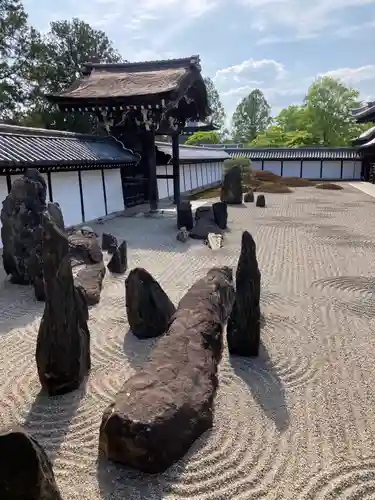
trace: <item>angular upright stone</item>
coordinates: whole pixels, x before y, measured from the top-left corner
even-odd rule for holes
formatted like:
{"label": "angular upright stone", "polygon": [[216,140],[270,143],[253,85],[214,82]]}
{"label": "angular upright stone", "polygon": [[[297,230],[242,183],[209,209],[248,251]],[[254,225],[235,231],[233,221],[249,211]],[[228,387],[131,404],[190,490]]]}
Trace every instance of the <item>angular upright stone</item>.
{"label": "angular upright stone", "polygon": [[167,331],[170,321],[175,311],[175,307],[167,295],[157,281],[143,268],[135,268],[129,274],[125,281],[126,293],[126,308],[129,325],[132,332],[138,339],[146,339],[160,336]]}
{"label": "angular upright stone", "polygon": [[68,236],[69,242],[69,251],[72,265],[75,284],[83,287],[86,292],[89,306],[99,303],[106,270],[103,259],[103,254],[98,242],[97,235],[88,227],[71,231]]}
{"label": "angular upright stone", "polygon": [[115,245],[117,249],[117,241],[116,237],[109,233],[103,233],[102,236],[102,250],[103,250],[107,251]]}
{"label": "angular upright stone", "polygon": [[112,273],[120,274],[124,274],[127,269],[127,245],[126,241],[123,241],[118,248],[117,248],[107,266],[108,270]]}
{"label": "angular upright stone", "polygon": [[212,208],[215,222],[220,229],[225,230],[227,227],[228,212],[227,205],[225,202],[217,202],[212,205]]}
{"label": "angular upright stone", "polygon": [[242,237],[241,250],[236,275],[236,292],[234,305],[227,324],[227,338],[229,353],[236,355],[250,357],[255,357],[259,355],[260,337],[260,299],[261,277],[256,256],[256,246],[251,234],[244,230]]}
{"label": "angular upright stone", "polygon": [[191,202],[187,200],[183,200],[183,202],[182,200],[177,208],[177,225],[178,229],[183,228],[181,227],[186,227],[187,231],[192,229],[194,224],[193,219],[192,209]]}
{"label": "angular upright stone", "polygon": [[166,335],[161,338],[151,353],[149,362],[141,370],[127,380],[111,405],[104,412],[100,429],[99,450],[110,459],[149,473],[163,472],[186,453],[197,438],[213,426],[213,404],[218,385],[217,368],[221,358],[223,340],[222,332],[233,303],[234,295],[232,270],[228,268],[211,269],[206,276],[195,283],[181,300]]}
{"label": "angular upright stone", "polygon": [[51,463],[47,455],[39,443],[33,438],[21,430],[10,430],[0,434],[0,496],[1,500],[62,500],[55,478]]}
{"label": "angular upright stone", "polygon": [[262,194],[261,194],[257,196],[256,205],[258,207],[262,207],[263,209],[266,205],[265,196]]}
{"label": "angular upright stone", "polygon": [[59,203],[55,202],[49,202],[47,205],[47,210],[50,216],[60,229],[65,229],[65,225],[62,211],[60,206]]}
{"label": "angular upright stone", "polygon": [[237,204],[241,205],[243,200],[242,201],[243,194],[242,185],[241,170],[239,166],[235,166],[230,169],[225,174],[221,191],[221,201],[225,202],[229,204]]}
{"label": "angular upright stone", "polygon": [[11,282],[19,284],[34,284],[35,278],[42,278],[41,246],[42,242],[42,215],[46,209],[46,182],[37,169],[28,169],[24,175],[13,183],[11,191],[3,202],[1,213],[1,237],[3,245],[3,264],[6,274],[11,275]]}
{"label": "angular upright stone", "polygon": [[69,252],[69,243],[67,235],[59,229],[47,214],[44,219],[43,246],[43,266],[46,296],[45,307],[38,333],[36,351],[36,362],[40,381],[43,388],[52,396],[66,393],[77,389],[90,370],[90,336],[87,324],[88,312],[88,307],[81,290],[77,290],[74,284]]}
{"label": "angular upright stone", "polygon": [[244,198],[244,202],[246,203],[250,203],[254,202],[254,193],[252,189],[249,189],[246,194],[245,192]]}

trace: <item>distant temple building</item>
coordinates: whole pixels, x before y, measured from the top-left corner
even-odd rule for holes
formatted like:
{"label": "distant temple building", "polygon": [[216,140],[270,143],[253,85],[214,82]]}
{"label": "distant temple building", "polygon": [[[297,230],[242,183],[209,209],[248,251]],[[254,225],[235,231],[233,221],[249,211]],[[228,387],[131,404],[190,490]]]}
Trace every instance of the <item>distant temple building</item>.
{"label": "distant temple building", "polygon": [[[375,126],[373,126],[359,136],[353,143],[361,153],[363,158],[362,165],[362,176],[363,180],[375,183]],[[375,123],[375,102],[368,102],[359,108],[353,110],[352,115],[355,120],[359,123]]]}

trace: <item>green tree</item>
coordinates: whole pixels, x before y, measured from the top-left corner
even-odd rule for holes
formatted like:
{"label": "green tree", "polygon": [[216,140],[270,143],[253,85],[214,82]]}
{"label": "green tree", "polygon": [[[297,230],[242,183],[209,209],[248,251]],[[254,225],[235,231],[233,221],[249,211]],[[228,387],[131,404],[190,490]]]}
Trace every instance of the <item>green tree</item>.
{"label": "green tree", "polygon": [[28,88],[25,84],[25,80],[30,66],[33,62],[30,58],[30,51],[33,44],[39,38],[39,34],[32,28],[28,24],[28,17],[20,0],[0,0],[0,120],[10,122],[16,122],[22,106],[26,104],[28,93]]}
{"label": "green tree", "polygon": [[307,130],[311,124],[311,115],[310,111],[306,106],[300,105],[291,105],[286,108],[282,109],[278,115],[274,118],[275,124],[279,126],[286,132],[292,132],[300,130]]}
{"label": "green tree", "polygon": [[89,115],[74,114],[70,115],[60,112],[49,104],[43,97],[47,94],[58,93],[70,86],[79,76],[83,65],[87,62],[105,63],[116,62],[121,62],[121,56],[115,49],[105,33],[92,27],[88,24],[75,18],[70,21],[59,21],[51,23],[50,30],[40,42],[32,47],[32,58],[37,61],[29,72],[29,80],[33,88],[33,103],[23,118],[23,122],[29,125],[38,124],[50,128],[80,132],[91,132],[98,126],[95,118]]}
{"label": "green tree", "polygon": [[189,137],[185,143],[187,145],[194,145],[215,144],[219,144],[220,142],[220,138],[218,133],[211,131],[209,132],[196,132]]}
{"label": "green tree", "polygon": [[226,116],[223,104],[221,102],[219,94],[216,88],[212,79],[208,77],[205,77],[204,80],[207,89],[208,99],[209,105],[212,111],[211,117],[213,124],[220,128],[221,131],[224,127],[225,118]]}
{"label": "green tree", "polygon": [[255,89],[239,103],[233,115],[232,121],[233,131],[233,137],[236,142],[242,142],[247,143],[253,141],[258,134],[262,132],[271,124],[272,120],[270,113],[270,107],[265,98],[261,90]]}
{"label": "green tree", "polygon": [[352,140],[359,135],[361,128],[356,124],[351,115],[351,110],[359,105],[359,91],[346,86],[341,81],[326,76],[317,79],[310,87],[305,98],[304,103],[310,119],[310,130],[317,139],[319,144],[327,146],[343,146],[350,145]]}

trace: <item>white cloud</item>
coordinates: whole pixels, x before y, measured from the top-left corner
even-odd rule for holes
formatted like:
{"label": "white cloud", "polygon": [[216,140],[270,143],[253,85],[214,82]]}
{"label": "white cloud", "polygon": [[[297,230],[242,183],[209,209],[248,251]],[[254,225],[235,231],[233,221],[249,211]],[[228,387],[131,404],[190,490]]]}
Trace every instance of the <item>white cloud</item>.
{"label": "white cloud", "polygon": [[342,68],[334,70],[324,73],[318,76],[327,76],[338,79],[342,80],[346,84],[355,86],[362,82],[371,81],[375,81],[375,65],[366,65],[361,67],[355,68]]}
{"label": "white cloud", "polygon": [[250,59],[239,64],[218,70],[214,78],[215,84],[219,92],[229,120],[239,102],[255,88],[261,89],[272,108],[273,114],[277,113],[281,108],[293,104],[301,103],[309,87],[315,78],[319,76],[328,76],[339,79],[359,90],[363,99],[368,99],[372,88],[375,88],[375,65],[370,65],[354,68],[340,68],[316,75],[300,76],[295,72],[290,71],[280,62],[273,60],[257,60]]}
{"label": "white cloud", "polygon": [[291,31],[291,35],[295,33],[300,36],[305,37],[319,32],[325,28],[335,26],[340,27],[340,15],[350,8],[356,8],[367,5],[375,4],[375,0],[272,0],[237,0],[241,3],[248,6],[251,10],[252,20],[253,24],[261,26],[265,28],[273,28],[276,26],[282,26]]}

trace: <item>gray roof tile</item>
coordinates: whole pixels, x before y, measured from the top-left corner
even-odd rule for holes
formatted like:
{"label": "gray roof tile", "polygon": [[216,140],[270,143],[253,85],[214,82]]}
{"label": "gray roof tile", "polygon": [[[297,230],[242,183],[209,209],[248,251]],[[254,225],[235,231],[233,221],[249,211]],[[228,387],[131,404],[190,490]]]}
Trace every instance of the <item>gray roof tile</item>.
{"label": "gray roof tile", "polygon": [[91,136],[79,135],[64,132],[0,125],[0,163],[4,165],[18,163],[36,163],[40,164],[67,163],[73,164],[88,163],[119,163],[138,162],[137,158],[129,151],[122,149],[120,145],[111,138],[103,138]]}
{"label": "gray roof tile", "polygon": [[[179,148],[180,160],[187,162],[189,161],[196,162],[200,160],[206,161],[210,160],[217,161],[221,161],[230,158],[230,155],[226,151],[222,149],[218,149],[208,148],[197,146],[190,146],[180,145]],[[157,148],[164,153],[172,156],[172,145],[168,143],[156,142]]]}
{"label": "gray roof tile", "polygon": [[253,160],[327,160],[352,160],[361,159],[361,154],[357,149],[351,148],[323,148],[318,147],[314,148],[241,148],[231,149],[225,148],[225,151],[233,157],[246,157]]}

